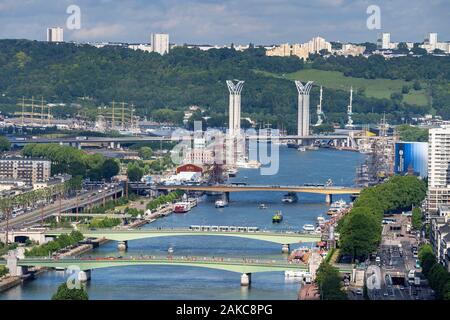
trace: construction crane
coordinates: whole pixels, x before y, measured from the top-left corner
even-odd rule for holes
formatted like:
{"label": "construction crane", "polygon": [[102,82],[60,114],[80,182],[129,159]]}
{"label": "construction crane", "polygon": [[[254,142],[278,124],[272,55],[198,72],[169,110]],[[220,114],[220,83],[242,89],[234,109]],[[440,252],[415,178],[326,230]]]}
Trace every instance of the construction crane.
{"label": "construction crane", "polygon": [[345,127],[348,128],[353,128],[353,121],[351,117],[353,113],[352,110],[352,102],[353,90],[351,86],[350,92],[349,105],[347,107],[347,111],[348,119],[347,123]]}
{"label": "construction crane", "polygon": [[317,106],[317,121],[315,125],[316,126],[320,126],[323,122],[325,116],[322,110],[322,99],[323,89],[321,85],[320,90],[319,104]]}

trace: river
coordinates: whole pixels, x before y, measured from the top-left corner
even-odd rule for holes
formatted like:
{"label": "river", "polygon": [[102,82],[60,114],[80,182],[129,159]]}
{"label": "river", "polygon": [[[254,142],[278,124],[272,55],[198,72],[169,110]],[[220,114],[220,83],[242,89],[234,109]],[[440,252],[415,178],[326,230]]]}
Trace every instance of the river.
{"label": "river", "polygon": [[[91,281],[86,285],[90,299],[193,299],[197,300],[212,299],[296,299],[300,283],[285,279],[282,272],[253,273],[251,288],[240,288],[240,274],[207,268],[175,266],[131,266],[116,268],[105,268],[93,270]],[[173,214],[145,226],[143,228],[157,228],[187,227],[191,225],[231,225],[256,226],[262,229],[291,229],[300,230],[304,223],[315,224],[317,216],[325,213],[327,209],[324,195],[314,195],[300,194],[298,203],[284,205],[281,201],[283,192],[243,192],[231,194],[230,206],[219,209],[214,208],[215,197],[208,197],[195,208],[186,214]],[[335,185],[349,186],[353,184],[356,166],[363,161],[363,155],[353,152],[322,149],[318,151],[302,152],[282,146],[280,150],[280,171],[274,176],[261,176],[258,169],[241,169],[236,177],[231,181],[252,184],[285,185],[297,185],[305,183],[325,183],[328,178],[332,179]],[[182,236],[129,241],[126,255],[165,255],[171,245],[174,249],[174,255],[231,257],[254,257],[280,259],[287,258],[281,252],[281,245],[262,241],[228,237],[200,236]],[[0,299],[49,299],[66,277],[62,271],[52,271],[41,274],[35,279],[0,294]],[[87,254],[93,256],[118,255],[116,242],[112,241]],[[271,218],[276,210],[281,210],[284,218],[281,224],[273,225]],[[259,202],[268,205],[268,209],[258,209]]]}

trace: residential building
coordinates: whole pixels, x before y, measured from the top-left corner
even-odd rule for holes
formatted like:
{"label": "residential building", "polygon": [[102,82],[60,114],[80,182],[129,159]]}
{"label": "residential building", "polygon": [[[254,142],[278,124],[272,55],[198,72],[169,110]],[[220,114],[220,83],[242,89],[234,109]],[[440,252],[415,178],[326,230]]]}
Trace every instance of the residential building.
{"label": "residential building", "polygon": [[326,50],[331,53],[331,43],[327,42],[324,38],[318,37],[314,37],[309,41],[305,43],[301,44],[294,44],[290,45],[289,43],[281,44],[281,45],[266,49],[266,56],[296,56],[302,59],[306,60],[309,56],[309,54],[318,53],[322,50]]}
{"label": "residential building", "polygon": [[169,35],[167,34],[162,34],[152,33],[151,36],[151,46],[152,52],[156,52],[162,55],[169,53]]}
{"label": "residential building", "polygon": [[134,50],[139,50],[147,52],[152,52],[152,48],[150,44],[130,44],[129,43],[128,48]]}
{"label": "residential building", "polygon": [[440,205],[450,205],[450,149],[450,126],[444,126],[439,128],[433,128],[429,130],[428,164],[428,181],[427,204],[427,209],[429,214],[436,214]]}
{"label": "residential building", "polygon": [[4,158],[0,160],[0,179],[11,179],[20,180],[24,181],[27,185],[32,185],[33,183],[47,181],[50,177],[51,167],[51,163],[49,160],[26,158]]}
{"label": "residential building", "polygon": [[377,43],[377,45],[378,49],[387,50],[397,49],[398,47],[398,43],[395,43],[391,42],[391,34],[389,33],[381,33],[378,38]]}
{"label": "residential building", "polygon": [[431,53],[436,49],[442,50],[445,53],[450,54],[450,43],[446,42],[439,42],[438,39],[438,34],[436,33],[429,33],[424,40],[424,42],[420,47],[424,49],[429,53]]}
{"label": "residential building", "polygon": [[[445,265],[447,259],[448,251],[450,247],[450,221],[447,216],[443,217],[436,217],[430,220],[430,243],[436,256],[437,261],[442,264]],[[447,208],[444,210],[448,210],[448,206]]]}
{"label": "residential building", "polygon": [[50,27],[52,28],[47,28],[47,42],[63,42],[63,29],[60,27]]}
{"label": "residential building", "polygon": [[354,56],[363,55],[366,49],[366,47],[364,46],[352,44],[342,44],[342,48],[338,50],[332,50],[332,53],[336,53],[337,55],[348,56]]}

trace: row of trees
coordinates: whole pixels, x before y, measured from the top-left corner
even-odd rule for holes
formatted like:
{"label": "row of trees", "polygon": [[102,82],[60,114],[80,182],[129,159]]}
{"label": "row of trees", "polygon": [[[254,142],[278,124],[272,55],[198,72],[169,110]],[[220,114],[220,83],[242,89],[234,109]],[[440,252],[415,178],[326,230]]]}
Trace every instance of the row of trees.
{"label": "row of trees", "polygon": [[52,161],[52,174],[65,173],[71,174],[73,176],[80,176],[94,180],[99,180],[104,179],[108,180],[119,173],[119,165],[115,159],[106,159],[102,154],[89,154],[84,151],[68,146],[64,146],[56,144],[28,144],[23,148],[22,153],[24,156],[33,157],[40,157],[48,159]]}
{"label": "row of trees", "polygon": [[174,165],[171,159],[170,155],[167,155],[162,158],[156,159],[149,162],[139,161],[135,161],[128,163],[127,168],[127,175],[129,180],[134,182],[135,181],[140,181],[144,174],[160,174],[167,169],[173,167]]}
{"label": "row of trees", "polygon": [[339,221],[338,230],[340,233],[340,241],[339,243],[342,253],[350,255],[354,258],[361,259],[365,259],[371,253],[377,249],[381,239],[382,221],[384,213],[397,213],[406,210],[410,210],[414,206],[418,206],[424,200],[426,193],[426,186],[424,181],[420,180],[414,176],[393,176],[385,183],[372,187],[365,188],[355,202],[351,211]]}
{"label": "row of trees", "polygon": [[425,277],[428,279],[430,287],[435,291],[436,297],[438,299],[450,300],[450,273],[439,263],[437,261],[430,244],[424,244],[420,249],[418,255],[422,267],[422,271]]}
{"label": "row of trees", "polygon": [[160,206],[167,203],[170,203],[180,198],[184,193],[184,191],[180,190],[175,190],[166,195],[161,195],[156,198],[152,200],[147,204],[146,208],[152,211],[156,209]]}
{"label": "row of trees", "polygon": [[407,124],[403,124],[396,127],[395,129],[400,138],[400,140],[404,141],[423,142],[427,142],[428,140],[428,129],[425,129],[413,126]]}
{"label": "row of trees", "polygon": [[121,224],[121,219],[119,218],[111,218],[108,217],[104,218],[96,218],[92,219],[89,223],[89,227],[92,228],[111,228],[113,227]]}
{"label": "row of trees", "polygon": [[25,251],[25,256],[30,257],[48,256],[53,253],[61,249],[75,244],[84,239],[83,233],[74,230],[69,234],[62,234],[52,241],[50,241],[45,244],[33,247],[32,249]]}
{"label": "row of trees", "polygon": [[40,189],[34,190],[16,195],[11,197],[5,197],[0,199],[0,215],[10,214],[13,208],[17,207],[22,208],[28,207],[35,204],[40,200],[44,200],[46,204],[52,199],[57,198],[61,198],[68,194],[80,189],[82,181],[80,177],[72,177],[70,180],[60,184],[53,185]]}

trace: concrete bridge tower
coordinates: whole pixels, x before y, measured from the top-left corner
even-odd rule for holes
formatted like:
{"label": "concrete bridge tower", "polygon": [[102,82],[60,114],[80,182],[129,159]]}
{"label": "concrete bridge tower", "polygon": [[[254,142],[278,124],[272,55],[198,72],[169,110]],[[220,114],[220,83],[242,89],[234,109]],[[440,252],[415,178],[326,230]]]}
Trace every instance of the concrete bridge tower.
{"label": "concrete bridge tower", "polygon": [[310,116],[310,107],[309,98],[310,92],[313,82],[314,81],[309,81],[304,85],[299,81],[295,81],[296,86],[298,91],[298,130],[297,134],[300,136],[309,136]]}
{"label": "concrete bridge tower", "polygon": [[226,82],[230,93],[229,98],[229,135],[233,137],[233,136],[237,135],[240,131],[241,113],[241,92],[243,87],[244,81],[235,80],[236,84],[233,80],[227,80]]}

